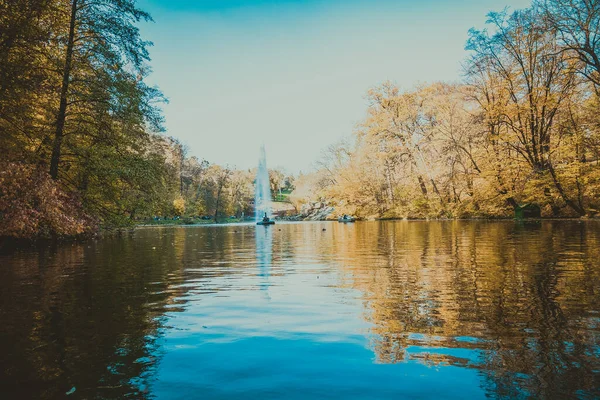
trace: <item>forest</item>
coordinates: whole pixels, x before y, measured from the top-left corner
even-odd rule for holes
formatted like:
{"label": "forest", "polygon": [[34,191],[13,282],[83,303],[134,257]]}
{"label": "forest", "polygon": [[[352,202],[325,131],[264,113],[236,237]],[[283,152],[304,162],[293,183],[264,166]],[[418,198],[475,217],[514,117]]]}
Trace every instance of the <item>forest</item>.
{"label": "forest", "polygon": [[297,201],[321,200],[337,204],[337,211],[369,218],[430,218],[513,217],[516,210],[528,205],[536,206],[542,217],[591,217],[600,211],[600,120],[598,116],[600,87],[600,5],[597,1],[579,0],[535,1],[529,9],[489,13],[485,30],[470,29],[466,46],[468,57],[464,62],[463,82],[423,84],[405,91],[388,81],[368,91],[368,114],[357,128],[353,137],[330,146],[323,153],[316,173],[299,177],[297,181]]}
{"label": "forest", "polygon": [[[151,16],[137,7],[135,0],[0,0],[0,189],[0,237],[28,238],[83,235],[96,232],[100,228],[132,225],[148,218],[210,215],[216,222],[221,217],[251,212],[254,171],[237,170],[188,156],[189,150],[176,139],[165,135],[161,105],[167,100],[158,88],[148,86],[144,81],[150,72],[149,42],[141,38],[137,24],[151,20]],[[271,173],[272,190],[276,192],[283,181],[283,172],[274,169]]]}
{"label": "forest", "polygon": [[[600,211],[600,4],[587,0],[539,0],[525,10],[489,12],[486,30],[469,30],[462,82],[437,82],[405,90],[388,81],[369,90],[367,115],[348,139],[325,148],[313,172],[293,178],[278,170],[271,171],[271,187],[274,194],[283,185],[297,188],[290,198],[297,208],[304,203],[318,201],[336,206],[336,212],[367,218],[430,218],[513,217],[515,210],[533,203],[544,217],[590,217]],[[183,143],[165,134],[161,105],[167,100],[160,90],[145,83],[150,71],[149,43],[142,38],[137,24],[152,18],[131,0],[0,0],[0,237],[26,238],[85,235],[104,227],[130,225],[157,216],[211,216],[215,219],[252,212],[254,171],[213,164],[193,156]]]}

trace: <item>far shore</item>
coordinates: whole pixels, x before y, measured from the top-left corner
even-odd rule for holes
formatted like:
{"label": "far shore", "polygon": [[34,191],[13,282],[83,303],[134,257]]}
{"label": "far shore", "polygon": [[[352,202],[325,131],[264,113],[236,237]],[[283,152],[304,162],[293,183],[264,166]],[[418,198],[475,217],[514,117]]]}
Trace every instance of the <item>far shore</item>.
{"label": "far shore", "polygon": [[[479,217],[457,218],[382,218],[366,219],[356,218],[356,222],[370,222],[393,221],[424,222],[459,221],[506,221],[525,222],[548,221],[596,221],[600,220],[600,216],[592,216],[590,217],[553,217],[531,218],[519,219],[512,217]],[[116,229],[130,229],[138,227],[154,227],[177,226],[211,226],[224,225],[253,224],[255,219],[232,219],[230,220],[224,219],[215,223],[215,220],[199,221],[187,223],[182,220],[174,221],[166,221],[162,223],[145,223],[137,224],[131,227]],[[338,219],[326,219],[316,220],[287,218],[275,218],[274,221],[279,222],[338,222]]]}
{"label": "far shore", "polygon": [[[216,223],[212,220],[202,220],[191,223],[180,220],[170,221],[168,220],[161,223],[142,223],[129,226],[115,227],[103,227],[97,232],[90,235],[28,238],[22,238],[0,237],[0,252],[12,249],[16,249],[33,245],[44,245],[49,243],[72,242],[95,240],[105,237],[118,236],[128,233],[133,233],[136,229],[141,228],[176,227],[225,226],[253,226],[255,222],[253,218],[248,218],[244,219],[224,219]],[[507,222],[512,221],[516,223],[520,222],[531,223],[551,221],[576,222],[596,222],[600,221],[600,216],[591,216],[593,217],[571,218],[561,218],[553,217],[529,219],[518,219],[506,217],[439,218],[388,218],[366,219],[357,219],[356,223],[389,221],[396,222],[402,221],[411,222],[437,222],[460,221]],[[276,217],[275,221],[282,223],[337,222],[337,219],[317,220],[311,220],[277,219]]]}

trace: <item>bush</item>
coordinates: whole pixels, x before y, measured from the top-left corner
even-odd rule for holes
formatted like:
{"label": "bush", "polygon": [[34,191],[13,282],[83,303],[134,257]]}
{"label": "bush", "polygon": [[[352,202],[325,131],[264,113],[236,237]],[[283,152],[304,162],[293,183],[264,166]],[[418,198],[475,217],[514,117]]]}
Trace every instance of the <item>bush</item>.
{"label": "bush", "polygon": [[184,214],[185,210],[185,201],[183,198],[179,197],[180,198],[176,198],[173,202],[173,213],[178,216],[180,216]]}
{"label": "bush", "polygon": [[96,229],[96,225],[91,217],[86,214],[77,198],[65,192],[47,173],[32,165],[11,162],[0,164],[0,237],[8,237],[32,239],[42,237],[75,236],[90,233]]}

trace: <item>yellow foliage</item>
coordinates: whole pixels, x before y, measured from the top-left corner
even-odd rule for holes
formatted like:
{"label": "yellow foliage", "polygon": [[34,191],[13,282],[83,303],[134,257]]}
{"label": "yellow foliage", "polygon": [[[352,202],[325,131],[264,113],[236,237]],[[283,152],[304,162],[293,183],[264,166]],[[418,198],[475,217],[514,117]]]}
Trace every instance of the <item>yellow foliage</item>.
{"label": "yellow foliage", "polygon": [[180,198],[176,198],[173,202],[173,207],[175,215],[183,215],[185,211],[185,201],[183,198],[179,197]]}

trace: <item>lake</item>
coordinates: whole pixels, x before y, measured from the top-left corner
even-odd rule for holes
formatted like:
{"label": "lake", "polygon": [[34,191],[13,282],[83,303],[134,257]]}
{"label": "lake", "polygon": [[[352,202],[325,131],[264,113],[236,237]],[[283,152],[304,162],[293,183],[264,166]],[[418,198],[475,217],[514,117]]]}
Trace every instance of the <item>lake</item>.
{"label": "lake", "polygon": [[600,398],[600,221],[551,221],[522,223],[511,221],[384,221],[343,224],[335,222],[283,223],[268,227],[249,225],[139,228],[133,232],[82,243],[66,243],[17,249],[0,255],[0,397],[7,399],[61,398],[256,399],[357,399]]}

